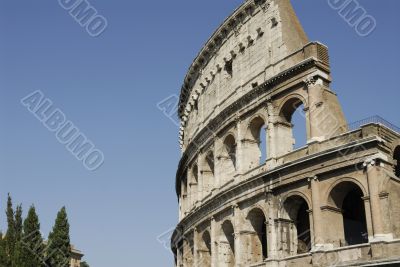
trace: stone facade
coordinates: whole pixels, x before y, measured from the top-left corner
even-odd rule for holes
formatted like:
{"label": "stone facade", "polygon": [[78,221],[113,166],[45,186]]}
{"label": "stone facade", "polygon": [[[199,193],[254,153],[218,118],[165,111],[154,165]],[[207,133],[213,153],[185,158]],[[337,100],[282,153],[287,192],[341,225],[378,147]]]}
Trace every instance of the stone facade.
{"label": "stone facade", "polygon": [[[330,88],[331,81],[328,48],[323,44],[309,41],[297,18],[289,0],[248,0],[243,3],[213,34],[192,64],[182,86],[179,109],[181,124],[179,135],[181,148],[183,153],[176,176],[176,189],[179,201],[179,223],[172,237],[172,248],[178,267],[311,266],[372,266],[379,264],[400,264],[400,130],[382,120],[369,120],[349,128],[335,93]],[[292,119],[294,112],[302,107],[307,134],[307,145],[295,150]],[[260,160],[264,154],[267,160]]]}
{"label": "stone facade", "polygon": [[71,246],[71,256],[70,267],[80,267],[81,265],[81,261],[84,255],[84,254],[73,246]]}

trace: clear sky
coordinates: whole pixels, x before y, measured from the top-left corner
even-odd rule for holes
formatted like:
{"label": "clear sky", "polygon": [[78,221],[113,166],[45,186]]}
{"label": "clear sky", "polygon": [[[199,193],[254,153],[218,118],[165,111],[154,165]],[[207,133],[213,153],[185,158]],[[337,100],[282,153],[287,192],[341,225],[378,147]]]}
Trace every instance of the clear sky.
{"label": "clear sky", "polygon": [[[58,210],[66,204],[71,225],[71,239],[76,246],[83,250],[90,265],[96,267],[116,266],[131,267],[141,266],[162,267],[172,265],[172,255],[157,241],[157,237],[177,224],[177,201],[174,189],[175,170],[180,156],[177,127],[157,109],[156,103],[171,95],[178,94],[185,72],[202,46],[216,28],[242,1],[238,0],[224,1],[213,0],[191,1],[90,0],[91,4],[108,20],[108,29],[97,38],[91,37],[59,4],[57,0],[30,1],[26,0],[0,0],[0,210],[0,227],[5,230],[4,210],[7,192],[11,192],[15,202],[22,202],[25,212],[33,202],[39,214],[44,236],[48,235]],[[360,0],[361,5],[377,20],[377,28],[369,37],[361,37],[323,0],[293,1],[295,8],[310,39],[321,41],[329,46],[334,80],[332,87],[338,94],[349,122],[377,114],[400,126],[399,107],[400,92],[398,83],[400,55],[399,18],[400,0]],[[57,140],[54,133],[50,132],[20,103],[21,98],[36,90],[40,90],[105,154],[105,162],[97,171],[89,172]]]}

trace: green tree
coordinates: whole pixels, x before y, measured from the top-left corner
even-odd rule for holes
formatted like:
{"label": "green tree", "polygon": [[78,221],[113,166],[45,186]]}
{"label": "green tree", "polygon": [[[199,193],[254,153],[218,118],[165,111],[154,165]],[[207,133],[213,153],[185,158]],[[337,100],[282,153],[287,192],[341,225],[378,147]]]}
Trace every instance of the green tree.
{"label": "green tree", "polygon": [[18,266],[19,258],[21,255],[21,241],[23,232],[22,205],[20,205],[16,207],[14,222],[14,227],[15,241],[14,250],[12,251],[11,260],[12,266]]}
{"label": "green tree", "polygon": [[21,239],[22,235],[23,225],[22,212],[22,205],[18,205],[16,209],[14,223],[15,221],[15,241],[16,243]]}
{"label": "green tree", "polygon": [[59,212],[56,219],[55,224],[52,231],[49,235],[46,251],[47,264],[51,267],[65,267],[69,266],[71,255],[71,249],[69,231],[69,226],[67,214],[65,207],[63,207]]}
{"label": "green tree", "polygon": [[7,231],[6,233],[4,243],[5,241],[5,251],[7,259],[6,258],[7,264],[7,266],[12,266],[12,260],[14,252],[16,240],[15,235],[15,216],[13,208],[12,201],[10,194],[8,194],[7,207],[6,211],[7,221]]}
{"label": "green tree", "polygon": [[38,267],[43,266],[45,246],[44,247],[43,239],[40,232],[40,223],[34,206],[31,206],[28,212],[27,218],[25,220],[23,224],[23,232],[21,238],[16,246],[15,261],[15,266],[20,267]]}
{"label": "green tree", "polygon": [[81,262],[80,267],[90,267],[88,263],[85,261],[83,262]]}
{"label": "green tree", "polygon": [[6,247],[5,240],[2,233],[0,231],[0,267],[7,267],[8,261],[6,251]]}

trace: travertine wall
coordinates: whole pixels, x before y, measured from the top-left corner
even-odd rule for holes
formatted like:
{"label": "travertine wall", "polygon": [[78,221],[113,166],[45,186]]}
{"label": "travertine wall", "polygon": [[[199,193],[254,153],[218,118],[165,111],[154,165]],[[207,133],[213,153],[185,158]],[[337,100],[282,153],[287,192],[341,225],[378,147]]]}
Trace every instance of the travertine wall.
{"label": "travertine wall", "polygon": [[[176,187],[179,203],[179,224],[171,241],[177,266],[327,266],[333,264],[347,266],[349,262],[365,263],[373,260],[400,259],[400,229],[396,223],[399,219],[400,181],[396,171],[400,155],[400,134],[376,123],[365,125],[360,129],[350,132],[336,95],[330,88],[331,81],[328,48],[317,42],[309,42],[288,0],[249,0],[244,3],[226,20],[210,39],[190,67],[181,92],[180,107],[181,128],[180,139],[183,155],[177,170]],[[301,107],[307,134],[307,145],[294,151],[295,140],[293,133],[292,114]],[[267,160],[259,160],[264,153]],[[262,138],[267,142],[260,146]]]}

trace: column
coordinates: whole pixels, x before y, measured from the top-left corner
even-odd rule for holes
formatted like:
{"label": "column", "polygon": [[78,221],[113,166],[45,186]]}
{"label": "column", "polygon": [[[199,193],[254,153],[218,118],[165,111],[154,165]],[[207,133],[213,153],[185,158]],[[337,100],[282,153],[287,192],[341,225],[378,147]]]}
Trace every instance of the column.
{"label": "column", "polygon": [[312,199],[312,206],[313,222],[312,224],[314,228],[314,236],[310,238],[312,238],[314,242],[313,241],[313,246],[312,250],[319,250],[320,248],[325,246],[325,241],[323,237],[323,224],[321,206],[320,196],[319,181],[317,176],[314,177],[310,178],[309,179],[311,183]]}
{"label": "column", "polygon": [[378,241],[391,239],[391,235],[388,234],[385,228],[383,215],[381,201],[380,196],[380,184],[383,179],[385,174],[381,173],[381,168],[375,160],[365,161],[364,165],[368,183],[368,187],[370,199],[370,205],[372,221],[373,237],[373,241]]}
{"label": "column", "polygon": [[236,140],[237,146],[236,153],[237,157],[237,161],[236,164],[237,168],[237,173],[242,174],[245,172],[244,166],[245,158],[246,154],[244,150],[244,146],[243,141],[245,133],[245,129],[243,129],[243,122],[240,120],[238,120],[237,123],[237,142]]}
{"label": "column", "polygon": [[244,267],[243,259],[242,258],[244,241],[243,243],[240,232],[241,220],[241,216],[240,209],[238,205],[235,205],[231,208],[233,208],[233,218],[234,228],[235,234],[234,232],[235,244],[235,256],[236,266],[240,267]]}
{"label": "column", "polygon": [[193,266],[198,267],[200,267],[199,262],[199,235],[197,227],[194,228],[193,237],[193,249],[194,253]]}
{"label": "column", "polygon": [[275,123],[277,119],[275,115],[274,114],[274,109],[273,102],[269,100],[267,103],[267,107],[268,121],[266,122],[267,126],[267,148],[268,146],[267,154],[267,158],[275,158],[277,157],[276,138]]}
{"label": "column", "polygon": [[214,217],[212,217],[211,220],[211,262],[211,267],[218,267],[218,235],[217,230],[218,232],[217,226],[217,222],[216,222]]}

